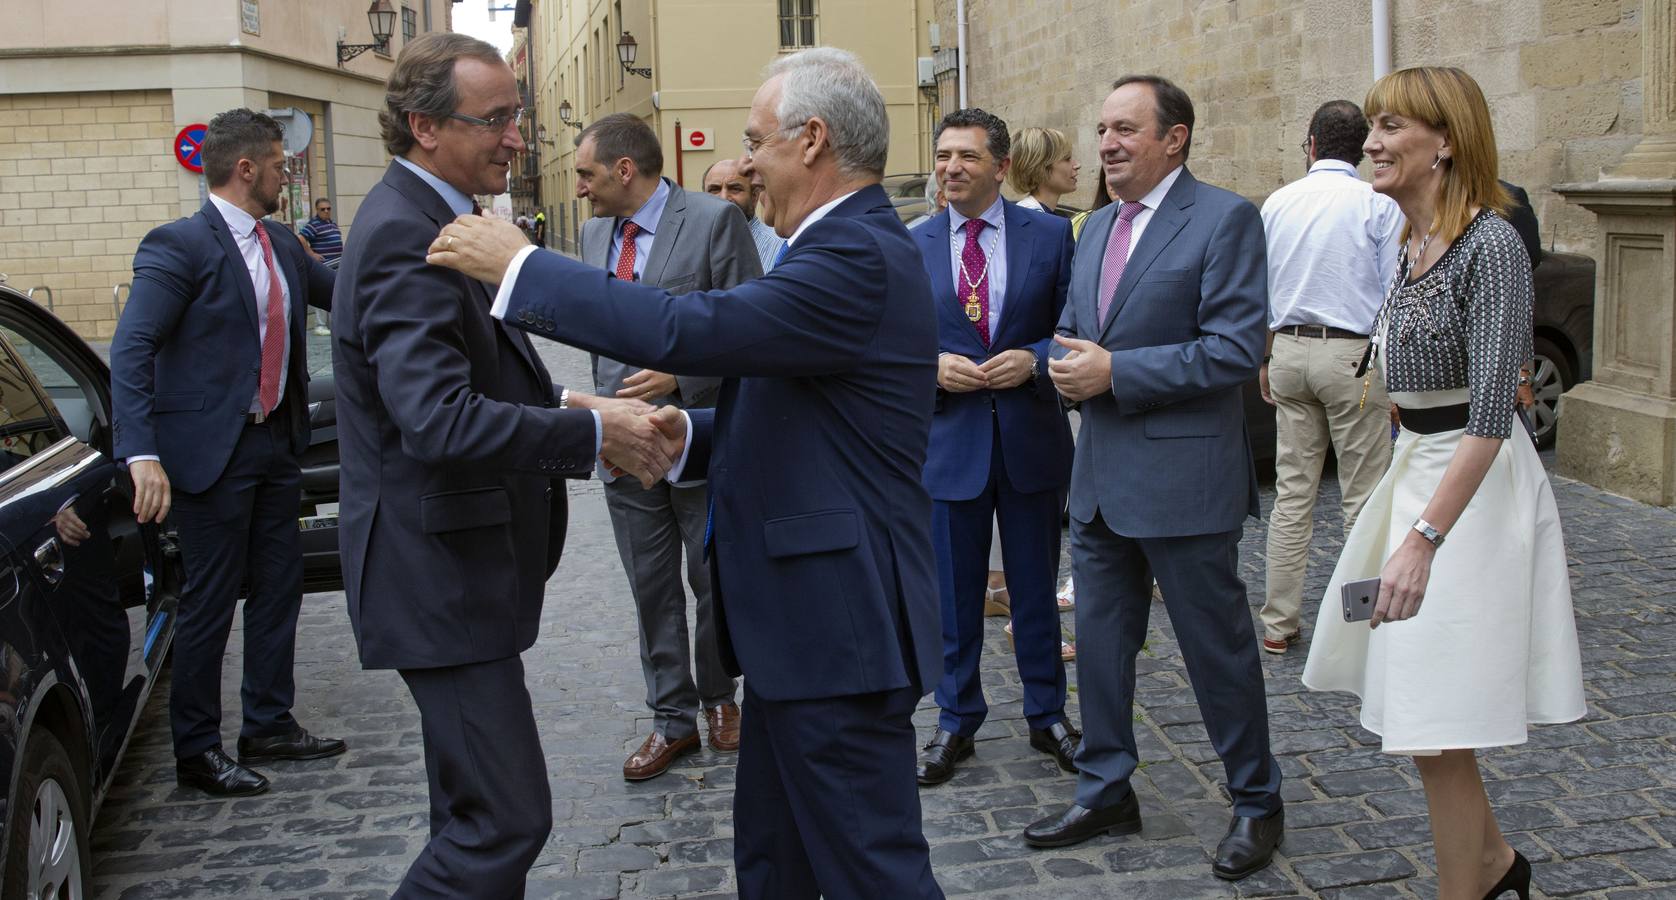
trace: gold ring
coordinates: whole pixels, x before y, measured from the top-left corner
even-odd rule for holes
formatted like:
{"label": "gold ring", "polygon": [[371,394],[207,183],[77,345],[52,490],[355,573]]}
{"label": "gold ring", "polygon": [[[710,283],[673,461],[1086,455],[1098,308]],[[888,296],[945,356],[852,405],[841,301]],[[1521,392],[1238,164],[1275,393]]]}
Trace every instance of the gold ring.
{"label": "gold ring", "polygon": [[454,236],[450,235],[448,241],[447,248],[450,252],[453,246],[454,240]]}

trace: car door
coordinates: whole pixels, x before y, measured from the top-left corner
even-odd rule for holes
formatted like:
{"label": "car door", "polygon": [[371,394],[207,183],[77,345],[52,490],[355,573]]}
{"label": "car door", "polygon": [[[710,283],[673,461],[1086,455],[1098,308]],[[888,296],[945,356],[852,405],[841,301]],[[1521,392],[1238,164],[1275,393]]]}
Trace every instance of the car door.
{"label": "car door", "polygon": [[179,580],[164,555],[156,526],[139,527],[132,513],[131,485],[109,454],[108,373],[101,361],[57,321],[46,322],[40,310],[0,304],[0,452],[6,452],[7,422],[24,416],[17,404],[32,395],[31,420],[39,423],[39,441],[51,440],[30,458],[31,465],[12,479],[0,471],[0,508],[6,508],[7,534],[35,588],[41,592],[75,662],[97,740],[93,752],[101,775],[111,773],[168,647]]}

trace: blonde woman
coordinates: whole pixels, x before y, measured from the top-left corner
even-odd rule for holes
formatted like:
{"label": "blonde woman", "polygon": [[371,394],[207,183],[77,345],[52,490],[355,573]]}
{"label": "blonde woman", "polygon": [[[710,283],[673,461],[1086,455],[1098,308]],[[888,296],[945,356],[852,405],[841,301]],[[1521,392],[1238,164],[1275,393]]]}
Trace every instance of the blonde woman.
{"label": "blonde woman", "polygon": [[[1531,867],[1504,839],[1485,793],[1474,750],[1525,743],[1528,724],[1570,722],[1586,714],[1561,526],[1550,485],[1531,440],[1515,423],[1514,397],[1520,368],[1531,352],[1531,267],[1519,235],[1504,218],[1511,201],[1497,180],[1497,153],[1487,105],[1477,84],[1459,68],[1402,69],[1376,82],[1364,106],[1371,128],[1364,148],[1373,165],[1373,187],[1396,201],[1409,222],[1396,275],[1376,323],[1373,352],[1403,423],[1391,464],[1351,531],[1324,600],[1303,681],[1311,689],[1355,692],[1362,698],[1361,725],[1380,736],[1384,752],[1414,756],[1427,798],[1442,900],[1529,896]],[[1379,587],[1370,622],[1348,622],[1340,601],[1340,585],[1378,575]]]}
{"label": "blonde woman", "polygon": [[1044,212],[1055,213],[1061,196],[1076,191],[1080,166],[1071,156],[1071,143],[1064,133],[1056,129],[1031,127],[1023,129],[1013,136],[1011,164],[1007,174],[1007,184],[1022,196],[1017,205]]}

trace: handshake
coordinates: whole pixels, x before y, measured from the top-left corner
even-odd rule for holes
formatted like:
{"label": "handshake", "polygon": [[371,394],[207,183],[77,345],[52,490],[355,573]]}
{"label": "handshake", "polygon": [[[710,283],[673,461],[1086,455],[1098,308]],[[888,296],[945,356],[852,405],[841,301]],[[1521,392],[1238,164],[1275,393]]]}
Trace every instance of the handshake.
{"label": "handshake", "polygon": [[647,489],[664,477],[681,457],[685,447],[687,419],[682,410],[674,406],[656,407],[640,399],[615,399],[576,395],[572,400],[573,405],[594,410],[598,415],[601,429],[600,458],[612,476],[633,475]]}

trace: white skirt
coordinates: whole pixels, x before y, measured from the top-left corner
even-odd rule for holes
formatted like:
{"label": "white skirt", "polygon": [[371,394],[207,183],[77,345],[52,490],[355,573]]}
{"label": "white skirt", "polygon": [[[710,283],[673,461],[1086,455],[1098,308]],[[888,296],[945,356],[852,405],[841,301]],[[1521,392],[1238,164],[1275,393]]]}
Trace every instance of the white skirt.
{"label": "white skirt", "polygon": [[[1362,698],[1361,725],[1382,737],[1382,750],[1392,754],[1429,755],[1444,750],[1518,745],[1527,741],[1527,724],[1572,722],[1586,715],[1580,660],[1561,524],[1547,475],[1529,438],[1518,429],[1504,441],[1483,482],[1435,555],[1421,609],[1414,618],[1371,629],[1367,622],[1344,622],[1340,585],[1378,575],[1430,501],[1465,432],[1458,430],[1428,435],[1401,430],[1390,467],[1357,517],[1322,601],[1302,681],[1312,690],[1352,692]],[[1392,394],[1393,401],[1410,409],[1466,402],[1466,391]]]}

